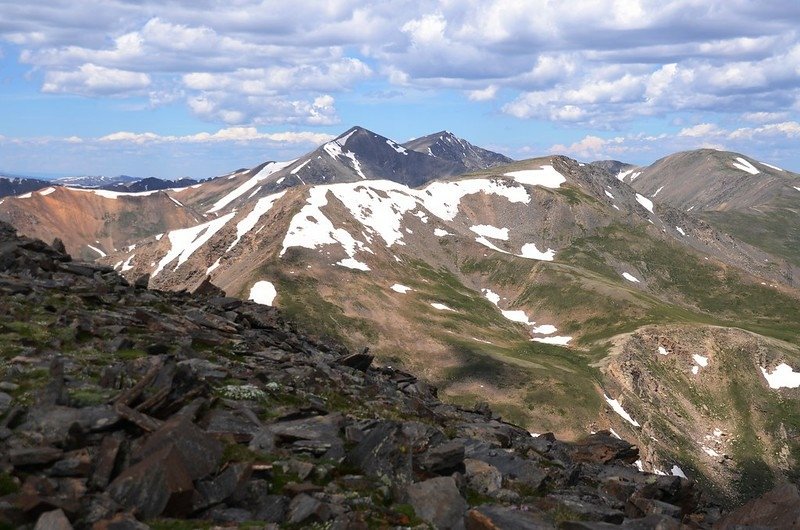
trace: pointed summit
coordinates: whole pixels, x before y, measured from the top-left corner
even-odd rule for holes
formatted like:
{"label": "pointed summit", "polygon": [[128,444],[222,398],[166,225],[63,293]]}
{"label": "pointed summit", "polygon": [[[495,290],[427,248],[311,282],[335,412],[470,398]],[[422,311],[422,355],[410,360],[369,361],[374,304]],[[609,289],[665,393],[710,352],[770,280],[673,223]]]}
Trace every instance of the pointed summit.
{"label": "pointed summit", "polygon": [[464,168],[462,172],[473,171],[506,164],[513,162],[513,160],[501,154],[475,146],[467,141],[456,136],[449,131],[443,130],[423,137],[412,140],[403,144],[405,148],[425,154],[432,157],[458,164]]}

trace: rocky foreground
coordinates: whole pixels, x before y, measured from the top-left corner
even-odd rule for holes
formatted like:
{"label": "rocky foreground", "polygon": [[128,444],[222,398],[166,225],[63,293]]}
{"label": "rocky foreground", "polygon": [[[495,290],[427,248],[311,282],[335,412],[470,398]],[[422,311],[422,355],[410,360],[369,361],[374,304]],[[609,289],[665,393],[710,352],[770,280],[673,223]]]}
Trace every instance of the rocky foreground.
{"label": "rocky foreground", "polygon": [[308,338],[283,321],[275,309],[227,297],[207,283],[196,294],[148,291],[143,280],[132,286],[108,267],[73,262],[60,245],[17,237],[11,226],[0,223],[0,528],[70,529],[223,528],[373,528],[396,527],[489,529],[730,528],[742,525],[786,529],[800,523],[800,496],[795,485],[785,485],[725,517],[692,481],[677,477],[650,475],[636,471],[637,448],[602,431],[575,443],[564,443],[547,434],[537,437],[496,417],[484,403],[470,411],[438,401],[435,389],[402,370],[372,366],[372,356]]}

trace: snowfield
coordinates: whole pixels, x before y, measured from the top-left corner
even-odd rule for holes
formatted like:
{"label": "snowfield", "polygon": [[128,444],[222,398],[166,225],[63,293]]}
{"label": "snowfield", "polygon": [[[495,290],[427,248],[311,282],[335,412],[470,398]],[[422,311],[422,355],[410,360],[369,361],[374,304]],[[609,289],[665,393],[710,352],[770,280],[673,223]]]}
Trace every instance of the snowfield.
{"label": "snowfield", "polygon": [[253,301],[259,304],[271,306],[277,294],[275,287],[270,281],[258,281],[251,288],[248,299]]}

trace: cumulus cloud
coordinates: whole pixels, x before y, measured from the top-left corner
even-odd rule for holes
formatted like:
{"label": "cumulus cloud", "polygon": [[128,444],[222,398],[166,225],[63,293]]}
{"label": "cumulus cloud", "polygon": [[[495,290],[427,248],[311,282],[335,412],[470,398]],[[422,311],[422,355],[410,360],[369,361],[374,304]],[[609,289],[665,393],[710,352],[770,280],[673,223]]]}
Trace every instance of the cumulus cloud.
{"label": "cumulus cloud", "polygon": [[336,100],[318,102],[378,81],[416,90],[454,89],[474,102],[494,106],[509,116],[524,120],[547,120],[602,129],[618,127],[622,122],[677,112],[721,112],[740,116],[755,124],[793,120],[800,109],[800,45],[796,28],[800,7],[784,2],[599,0],[568,2],[496,0],[362,2],[358,0],[329,0],[323,8],[316,0],[299,0],[289,3],[237,0],[235,10],[220,2],[159,1],[119,2],[53,0],[49,2],[4,2],[0,39],[21,50],[19,60],[33,68],[44,92],[119,97],[148,97],[152,105],[168,105],[180,100],[201,118],[231,125],[258,125],[272,123],[336,124]]}
{"label": "cumulus cloud", "polygon": [[473,90],[468,92],[468,98],[472,101],[486,101],[494,99],[496,97],[499,87],[493,84],[485,88],[481,89]]}
{"label": "cumulus cloud", "polygon": [[144,89],[150,85],[151,79],[147,74],[103,67],[89,63],[81,65],[76,71],[67,72],[63,71],[53,71],[46,74],[41,90],[46,93],[68,93],[84,95],[112,95]]}

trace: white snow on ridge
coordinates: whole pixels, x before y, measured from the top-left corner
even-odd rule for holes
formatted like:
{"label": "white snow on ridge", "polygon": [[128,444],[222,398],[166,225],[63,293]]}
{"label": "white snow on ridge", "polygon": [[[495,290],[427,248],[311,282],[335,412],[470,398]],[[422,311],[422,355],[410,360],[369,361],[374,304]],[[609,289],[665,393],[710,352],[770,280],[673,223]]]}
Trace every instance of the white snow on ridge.
{"label": "white snow on ridge", "polygon": [[461,199],[467,195],[480,193],[491,194],[504,197],[510,202],[529,204],[531,199],[524,187],[509,185],[502,181],[486,179],[469,179],[452,182],[436,182],[432,183],[420,191],[413,190],[406,188],[410,193],[415,193],[431,213],[443,220],[452,221],[457,214]]}
{"label": "white snow on ridge", "polygon": [[100,249],[91,245],[89,245],[87,244],[88,247],[99,254],[101,258],[102,257],[106,257],[106,253]]}
{"label": "white snow on ridge", "polygon": [[184,205],[180,202],[174,198],[168,195],[167,195],[170,200],[178,206],[180,207],[184,207]]}
{"label": "white snow on ridge", "polygon": [[369,271],[371,270],[368,265],[355,259],[356,258],[349,257],[344,259],[343,259],[336,263],[337,265],[352,269],[364,271]]}
{"label": "white snow on ridge", "polygon": [[455,310],[442,303],[431,303],[430,305],[436,309],[439,310],[455,311]]}
{"label": "white snow on ridge", "polygon": [[259,304],[272,306],[272,305],[277,294],[275,287],[270,281],[258,281],[251,288],[248,299],[253,301]]}
{"label": "white snow on ridge", "polygon": [[[311,159],[309,159],[304,162],[290,171],[290,174],[295,175],[304,167],[310,162],[311,162]],[[281,182],[279,179],[278,184]]]}
{"label": "white snow on ridge", "polygon": [[214,213],[220,210],[258,185],[262,181],[274,173],[292,164],[294,160],[286,162],[272,162],[264,166],[257,174],[217,201],[206,213]]}
{"label": "white snow on ridge", "polygon": [[449,235],[454,235],[441,228],[436,228],[434,231],[434,235],[438,237],[443,237]]}
{"label": "white snow on ridge", "polygon": [[613,200],[615,199],[614,195],[607,190],[604,190],[605,195],[612,199]]}
{"label": "white snow on ridge", "polygon": [[612,399],[608,396],[604,394],[604,397],[606,401],[617,414],[630,423],[635,427],[640,427],[640,424],[637,422],[627,413],[616,399]]}
{"label": "white snow on ridge", "polygon": [[747,160],[741,157],[737,157],[735,162],[732,162],[733,167],[741,170],[753,175],[760,173],[760,171],[756,168]]}
{"label": "white snow on ridge", "polygon": [[221,258],[217,258],[217,259],[212,265],[207,268],[206,274],[207,276],[209,275],[220,266],[221,260]]}
{"label": "white snow on ridge", "polygon": [[503,175],[511,177],[519,183],[550,188],[559,188],[562,183],[566,182],[566,178],[551,165],[545,165],[538,169],[515,171],[506,173]]}
{"label": "white snow on ridge", "polygon": [[225,251],[227,252],[233,249],[243,236],[253,229],[258,222],[260,218],[270,210],[276,201],[285,195],[286,191],[284,191],[264,197],[258,200],[250,213],[243,219],[237,223],[237,233],[236,238]]}
{"label": "white snow on ridge", "polygon": [[556,332],[557,328],[554,326],[549,324],[545,324],[532,328],[532,333],[546,335],[550,335]]}
{"label": "white snow on ridge", "polygon": [[676,230],[683,236],[685,236],[686,235],[684,231],[679,226],[675,226]]}
{"label": "white snow on ridge", "polygon": [[658,346],[658,353],[661,355],[668,355],[668,351],[662,346]]}
{"label": "white snow on ridge", "polygon": [[508,228],[499,228],[489,225],[476,225],[471,227],[470,226],[470,230],[478,234],[478,235],[494,239],[507,240],[509,239]]}
{"label": "white snow on ridge", "polygon": [[762,162],[758,162],[761,164],[772,169],[783,172],[785,170],[781,168],[767,163]]}
{"label": "white snow on ridge", "polygon": [[38,195],[44,196],[48,195],[56,191],[57,190],[53,187],[49,187],[45,189],[38,192],[40,194]]}
{"label": "white snow on ridge", "polygon": [[622,273],[622,275],[625,279],[633,283],[640,283],[640,280],[635,277],[632,275],[626,272]]}
{"label": "white snow on ridge", "polygon": [[405,294],[409,291],[413,290],[413,289],[404,285],[395,283],[389,288],[396,292],[401,294]]}
{"label": "white snow on ridge", "polygon": [[106,198],[115,200],[120,197],[138,197],[151,195],[157,193],[162,190],[154,190],[139,192],[121,192],[99,189],[92,189],[72,187],[66,187],[71,191],[77,191],[93,193],[96,195]]}
{"label": "white snow on ridge", "polygon": [[171,245],[170,251],[160,260],[152,275],[154,277],[163,270],[166,265],[178,257],[178,262],[175,268],[176,269],[185,262],[199,248],[204,244],[230,220],[235,215],[234,211],[222,217],[213,220],[196,226],[172,231],[167,234]]}
{"label": "white snow on ridge", "polygon": [[403,147],[397,144],[388,138],[385,142],[397,152],[404,155],[408,156],[408,151]]}
{"label": "white snow on ridge", "polygon": [[15,197],[15,198],[20,199],[27,199],[32,197],[32,192],[29,192],[22,194]]}
{"label": "white snow on ridge", "polygon": [[662,189],[663,191],[664,186],[660,186],[652,196],[652,198],[654,198],[659,194]]}
{"label": "white snow on ridge", "polygon": [[796,189],[798,191],[800,191],[800,187],[793,186],[795,190]]}
{"label": "white snow on ridge", "polygon": [[637,193],[636,195],[636,199],[638,203],[651,213],[655,213],[653,211],[653,202],[645,197]]}
{"label": "white snow on ridge", "polygon": [[770,388],[774,389],[785,388],[796,388],[800,387],[800,372],[794,372],[791,366],[785,363],[780,363],[770,374],[766,369],[760,368]]}
{"label": "white snow on ridge", "polygon": [[633,168],[629,170],[621,171],[616,175],[617,180],[624,181],[625,177],[633,172]]}

